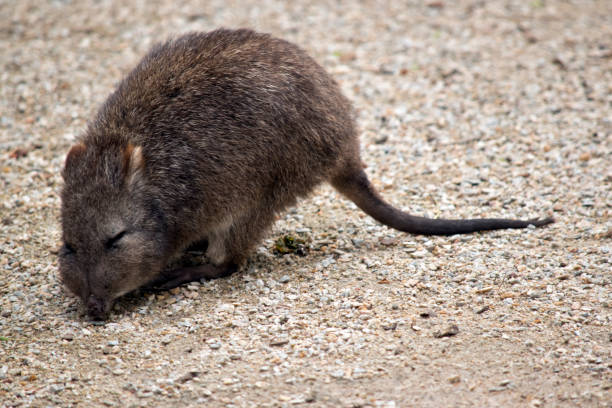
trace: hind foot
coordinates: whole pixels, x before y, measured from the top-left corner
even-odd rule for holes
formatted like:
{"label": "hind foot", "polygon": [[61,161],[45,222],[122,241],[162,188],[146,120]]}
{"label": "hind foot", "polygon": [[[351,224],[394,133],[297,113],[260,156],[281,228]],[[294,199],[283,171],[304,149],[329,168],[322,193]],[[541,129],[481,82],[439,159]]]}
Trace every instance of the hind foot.
{"label": "hind foot", "polygon": [[169,271],[164,272],[160,277],[145,286],[144,289],[168,290],[189,282],[198,281],[201,279],[215,279],[229,276],[237,270],[237,266],[232,263],[219,266],[217,266],[210,264],[188,267],[184,267]]}

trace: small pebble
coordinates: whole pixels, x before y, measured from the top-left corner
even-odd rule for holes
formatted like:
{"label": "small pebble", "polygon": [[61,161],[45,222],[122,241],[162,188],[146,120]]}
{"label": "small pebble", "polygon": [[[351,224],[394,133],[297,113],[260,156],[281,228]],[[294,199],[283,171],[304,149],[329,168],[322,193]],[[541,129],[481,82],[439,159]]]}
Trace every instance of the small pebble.
{"label": "small pebble", "polygon": [[433,332],[433,336],[436,338],[451,337],[456,335],[459,333],[459,329],[457,325],[456,324],[452,324],[445,327],[445,328],[441,330],[437,330]]}
{"label": "small pebble", "polygon": [[285,338],[279,338],[281,339],[276,339],[271,341],[270,344],[271,346],[275,346],[276,347],[285,345],[289,343],[289,340]]}
{"label": "small pebble", "polygon": [[459,375],[455,375],[448,378],[447,381],[452,384],[456,384],[460,382],[461,381],[461,377]]}
{"label": "small pebble", "polygon": [[345,374],[344,371],[345,370],[339,369],[338,370],[334,370],[330,372],[330,376],[333,378],[338,379],[343,378]]}
{"label": "small pebble", "polygon": [[489,305],[485,305],[481,307],[477,309],[476,309],[475,313],[478,314],[482,314],[487,311],[490,310],[490,306]]}

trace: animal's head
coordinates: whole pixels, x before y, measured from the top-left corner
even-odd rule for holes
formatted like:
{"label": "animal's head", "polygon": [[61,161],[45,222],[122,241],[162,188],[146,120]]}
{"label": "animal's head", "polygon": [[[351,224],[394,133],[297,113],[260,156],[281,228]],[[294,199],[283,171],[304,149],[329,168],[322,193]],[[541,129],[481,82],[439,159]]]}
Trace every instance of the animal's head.
{"label": "animal's head", "polygon": [[69,290],[82,299],[92,318],[102,320],[106,318],[115,300],[122,295],[136,289],[154,278],[163,266],[166,240],[164,216],[155,198],[147,189],[146,176],[146,164],[141,147],[125,142],[102,145],[98,143],[89,145],[82,143],[74,145],[68,153],[63,171],[64,185],[61,198],[62,247],[59,254],[59,267],[62,281]]}

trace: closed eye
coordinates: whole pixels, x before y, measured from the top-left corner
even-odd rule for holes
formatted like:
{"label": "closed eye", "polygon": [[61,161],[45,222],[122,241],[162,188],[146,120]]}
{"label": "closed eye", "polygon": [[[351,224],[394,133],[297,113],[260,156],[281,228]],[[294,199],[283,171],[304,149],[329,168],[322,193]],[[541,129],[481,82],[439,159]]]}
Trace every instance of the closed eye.
{"label": "closed eye", "polygon": [[127,232],[126,230],[120,232],[114,236],[108,239],[104,244],[106,249],[115,249],[119,247],[119,241],[124,237]]}

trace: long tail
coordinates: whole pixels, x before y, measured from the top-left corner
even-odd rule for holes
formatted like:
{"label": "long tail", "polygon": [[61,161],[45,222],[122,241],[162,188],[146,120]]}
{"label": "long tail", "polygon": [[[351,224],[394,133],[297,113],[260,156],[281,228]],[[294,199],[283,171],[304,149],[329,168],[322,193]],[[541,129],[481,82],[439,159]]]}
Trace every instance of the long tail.
{"label": "long tail", "polygon": [[366,213],[381,223],[398,230],[414,234],[429,235],[449,235],[469,233],[479,231],[516,228],[525,228],[531,225],[538,227],[553,223],[555,219],[551,218],[524,220],[504,219],[465,219],[461,220],[449,219],[433,219],[411,215],[395,208],[383,200],[371,184],[363,171],[359,170],[348,176],[335,177],[331,182],[333,186],[351,200]]}

